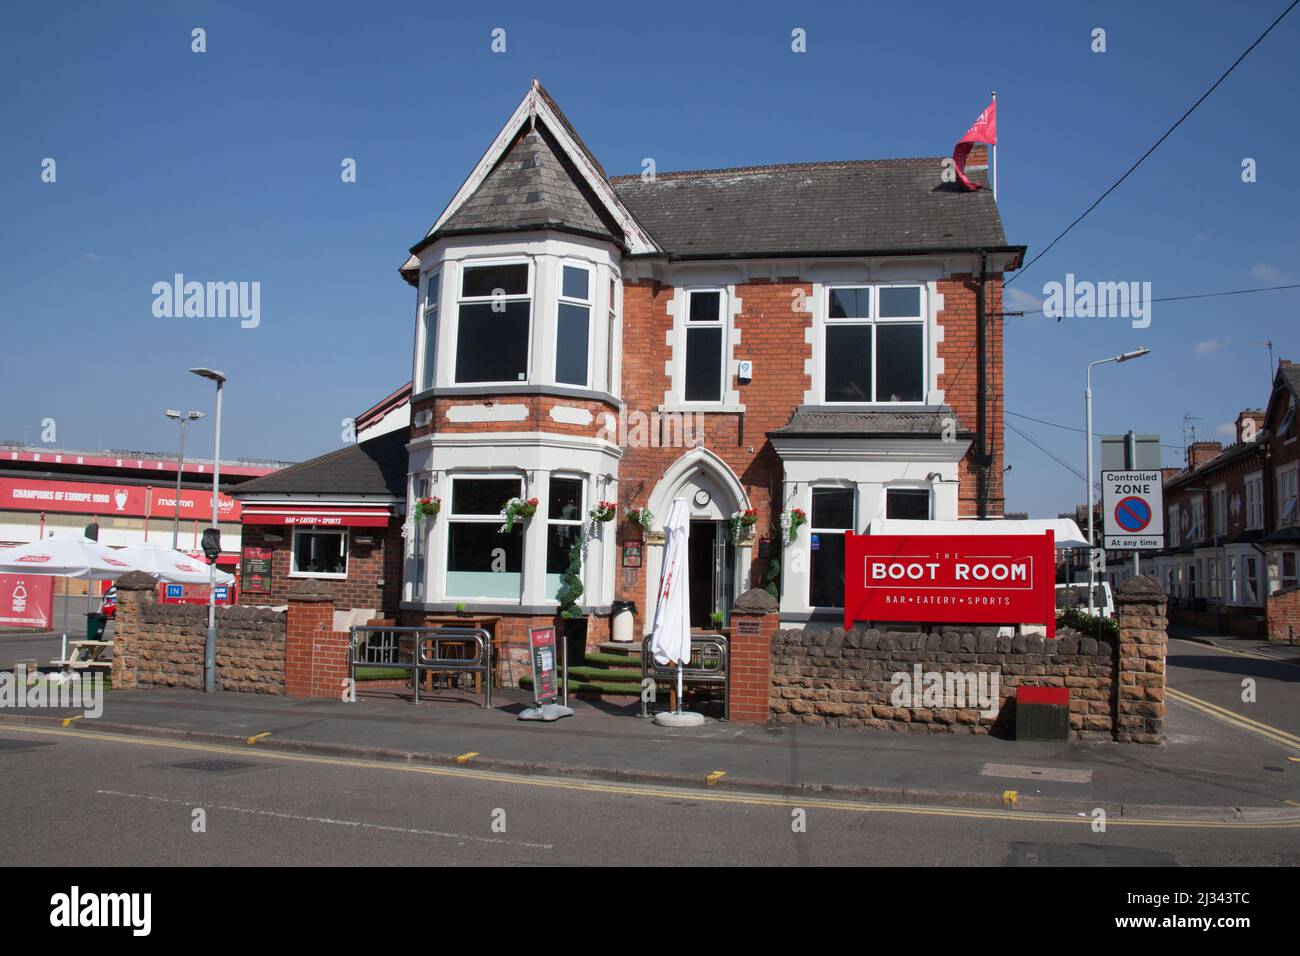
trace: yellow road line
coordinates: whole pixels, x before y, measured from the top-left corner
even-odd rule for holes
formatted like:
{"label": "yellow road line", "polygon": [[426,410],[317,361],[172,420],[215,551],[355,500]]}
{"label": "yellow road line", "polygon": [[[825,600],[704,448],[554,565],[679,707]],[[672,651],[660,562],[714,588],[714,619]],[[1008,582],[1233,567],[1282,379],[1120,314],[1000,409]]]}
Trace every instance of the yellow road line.
{"label": "yellow road line", "polygon": [[[680,788],[521,775],[506,772],[396,763],[360,758],[347,758],[264,750],[247,750],[216,744],[98,732],[44,728],[0,722],[3,731],[230,755],[242,754],[283,762],[416,773],[430,776],[579,792],[693,800],[697,802],[756,806],[813,808],[860,813],[882,813],[974,819],[1091,825],[1090,817],[1076,813],[1053,813],[857,802],[852,800]],[[1108,825],[1203,829],[1300,829],[1300,820],[1250,821],[1175,820],[1110,817]]]}
{"label": "yellow road line", "polygon": [[1166,688],[1166,693],[1170,698],[1230,724],[1290,747],[1300,747],[1300,738],[1290,733],[1244,716],[1236,712],[1172,688]]}
{"label": "yellow road line", "polygon": [[1281,658],[1258,654],[1253,652],[1222,647],[1216,644],[1209,644],[1180,637],[1176,637],[1172,639],[1204,649],[1208,647],[1225,653],[1260,660],[1276,662],[1286,662]]}
{"label": "yellow road line", "polygon": [[263,733],[252,736],[246,738],[245,742],[249,745],[255,745],[258,740],[271,736],[271,732],[263,732]]}

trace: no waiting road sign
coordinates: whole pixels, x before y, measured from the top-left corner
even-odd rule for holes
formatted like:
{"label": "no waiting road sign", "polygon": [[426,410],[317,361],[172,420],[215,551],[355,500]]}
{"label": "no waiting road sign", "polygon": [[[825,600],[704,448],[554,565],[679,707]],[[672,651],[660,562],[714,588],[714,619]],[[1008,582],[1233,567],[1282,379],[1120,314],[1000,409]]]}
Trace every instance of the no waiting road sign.
{"label": "no waiting road sign", "polygon": [[1104,545],[1108,549],[1131,550],[1153,550],[1163,548],[1163,521],[1162,480],[1160,471],[1130,471],[1101,471]]}

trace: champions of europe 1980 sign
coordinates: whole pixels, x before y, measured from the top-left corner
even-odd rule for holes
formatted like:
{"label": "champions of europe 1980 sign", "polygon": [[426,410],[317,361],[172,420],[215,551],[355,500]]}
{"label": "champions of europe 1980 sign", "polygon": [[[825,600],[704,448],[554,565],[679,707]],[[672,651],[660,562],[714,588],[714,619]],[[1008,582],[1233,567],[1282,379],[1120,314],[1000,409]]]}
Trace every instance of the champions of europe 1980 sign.
{"label": "champions of europe 1980 sign", "polygon": [[1055,635],[1055,559],[1053,535],[1041,535],[945,535],[923,536],[846,534],[844,626],[848,630],[857,621],[915,621],[944,623],[1046,624],[1048,638]]}

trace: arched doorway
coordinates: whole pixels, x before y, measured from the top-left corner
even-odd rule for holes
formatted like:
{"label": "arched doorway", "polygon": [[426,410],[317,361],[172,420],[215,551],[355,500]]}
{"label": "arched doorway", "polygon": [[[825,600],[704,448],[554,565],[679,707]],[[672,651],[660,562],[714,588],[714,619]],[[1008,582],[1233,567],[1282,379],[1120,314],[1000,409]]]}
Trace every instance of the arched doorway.
{"label": "arched doorway", "polygon": [[[698,446],[684,454],[668,468],[650,496],[649,506],[660,525],[667,514],[674,498],[683,498],[690,512],[689,572],[692,627],[707,628],[714,613],[728,614],[735,596],[743,590],[749,575],[752,558],[752,541],[732,542],[728,518],[751,507],[745,490],[730,467],[714,453]],[[649,623],[653,618],[663,554],[663,539],[661,533],[648,538],[646,590]]]}

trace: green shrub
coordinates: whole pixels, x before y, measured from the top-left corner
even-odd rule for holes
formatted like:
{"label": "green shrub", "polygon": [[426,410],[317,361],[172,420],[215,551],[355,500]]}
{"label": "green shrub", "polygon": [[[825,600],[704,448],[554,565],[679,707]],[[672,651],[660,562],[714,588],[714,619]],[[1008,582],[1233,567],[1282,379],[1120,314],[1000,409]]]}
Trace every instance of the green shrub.
{"label": "green shrub", "polygon": [[1075,607],[1061,609],[1057,614],[1056,622],[1057,628],[1068,628],[1098,639],[1114,642],[1118,640],[1119,630],[1118,622],[1112,618],[1103,618],[1088,614],[1085,610]]}

